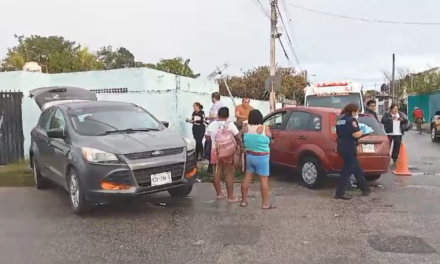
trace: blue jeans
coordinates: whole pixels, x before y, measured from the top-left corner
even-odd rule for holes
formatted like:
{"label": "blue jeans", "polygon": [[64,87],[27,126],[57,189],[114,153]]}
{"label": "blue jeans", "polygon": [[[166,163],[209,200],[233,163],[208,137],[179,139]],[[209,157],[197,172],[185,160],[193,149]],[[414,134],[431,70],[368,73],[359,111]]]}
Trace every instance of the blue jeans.
{"label": "blue jeans", "polygon": [[269,166],[270,155],[258,155],[246,154],[246,172],[254,173],[259,175],[260,176],[269,176],[270,174],[270,164]]}

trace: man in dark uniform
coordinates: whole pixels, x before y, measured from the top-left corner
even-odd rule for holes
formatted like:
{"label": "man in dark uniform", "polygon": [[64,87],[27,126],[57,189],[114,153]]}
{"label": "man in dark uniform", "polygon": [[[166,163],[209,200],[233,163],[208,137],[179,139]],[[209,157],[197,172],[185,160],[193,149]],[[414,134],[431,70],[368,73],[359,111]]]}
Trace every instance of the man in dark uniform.
{"label": "man in dark uniform", "polygon": [[350,178],[352,174],[355,176],[357,184],[362,191],[363,196],[367,196],[370,192],[363,175],[363,171],[360,166],[357,156],[357,151],[358,139],[362,137],[362,131],[361,131],[357,120],[359,108],[356,104],[348,104],[343,111],[344,115],[342,117],[337,123],[336,128],[336,132],[338,136],[338,151],[343,160],[343,167],[340,173],[340,178],[336,192],[335,199],[349,200],[352,198],[345,194],[346,189],[348,186]]}

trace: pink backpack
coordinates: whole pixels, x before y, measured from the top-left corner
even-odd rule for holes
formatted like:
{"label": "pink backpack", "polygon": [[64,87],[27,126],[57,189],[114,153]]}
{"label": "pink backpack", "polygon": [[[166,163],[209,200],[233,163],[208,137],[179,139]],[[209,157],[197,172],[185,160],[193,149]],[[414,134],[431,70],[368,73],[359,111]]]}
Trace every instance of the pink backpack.
{"label": "pink backpack", "polygon": [[228,128],[230,122],[226,122],[223,126],[217,133],[215,137],[215,141],[217,152],[217,158],[226,158],[231,157],[235,154],[237,146],[237,144],[233,134]]}

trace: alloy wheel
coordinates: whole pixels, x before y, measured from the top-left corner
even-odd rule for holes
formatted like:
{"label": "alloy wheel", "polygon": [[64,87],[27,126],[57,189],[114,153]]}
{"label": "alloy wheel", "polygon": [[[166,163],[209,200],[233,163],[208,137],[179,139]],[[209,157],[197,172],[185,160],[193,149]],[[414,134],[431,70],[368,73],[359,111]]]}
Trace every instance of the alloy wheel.
{"label": "alloy wheel", "polygon": [[79,202],[80,192],[78,180],[76,175],[74,174],[72,174],[70,178],[70,196],[72,203],[73,207],[77,208],[79,206]]}
{"label": "alloy wheel", "polygon": [[32,160],[33,167],[33,171],[34,181],[37,186],[38,184],[38,174],[37,167],[35,161],[35,159]]}
{"label": "alloy wheel", "polygon": [[311,185],[315,183],[317,179],[318,175],[318,171],[314,163],[310,162],[307,162],[303,164],[302,169],[302,177],[305,183]]}

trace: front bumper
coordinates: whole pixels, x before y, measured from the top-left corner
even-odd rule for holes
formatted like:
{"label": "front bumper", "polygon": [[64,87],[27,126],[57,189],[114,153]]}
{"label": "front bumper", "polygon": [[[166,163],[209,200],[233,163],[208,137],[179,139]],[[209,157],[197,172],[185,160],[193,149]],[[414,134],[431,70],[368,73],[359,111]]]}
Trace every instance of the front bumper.
{"label": "front bumper", "polygon": [[[142,162],[138,162],[131,164],[105,165],[97,164],[85,164],[79,172],[82,179],[82,186],[86,193],[86,199],[91,202],[104,203],[114,200],[129,199],[141,195],[146,195],[169,190],[169,189],[188,186],[186,187],[191,187],[198,178],[197,161],[195,152],[193,151],[177,157],[170,157],[145,160]],[[151,186],[151,174],[162,173],[165,172],[171,172],[172,182],[157,186]],[[125,189],[113,190],[103,189],[102,184],[103,182],[116,185],[127,186]]]}

